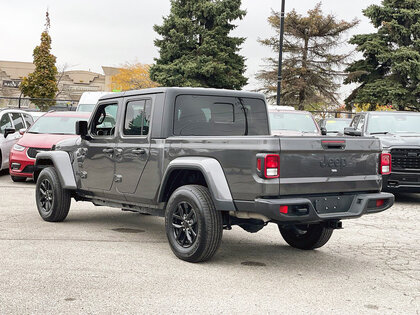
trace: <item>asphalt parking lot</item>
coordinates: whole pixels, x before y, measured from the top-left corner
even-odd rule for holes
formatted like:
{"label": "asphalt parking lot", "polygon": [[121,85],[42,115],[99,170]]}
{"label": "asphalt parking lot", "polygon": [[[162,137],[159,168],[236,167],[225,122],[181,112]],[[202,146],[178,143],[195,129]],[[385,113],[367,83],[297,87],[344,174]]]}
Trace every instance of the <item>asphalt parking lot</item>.
{"label": "asphalt parking lot", "polygon": [[14,184],[6,173],[0,173],[0,314],[42,314],[113,313],[117,314],[146,313],[301,313],[383,313],[420,314],[420,195],[400,195],[395,206],[386,212],[344,222],[344,230],[336,231],[329,243],[319,250],[307,252],[293,249],[283,241],[275,225],[270,225],[257,234],[250,234],[237,227],[225,232],[220,250],[209,263],[190,264],[177,259],[170,250],[164,231],[163,219],[73,201],[69,216],[64,223],[46,223],[38,216],[34,200],[34,183]]}

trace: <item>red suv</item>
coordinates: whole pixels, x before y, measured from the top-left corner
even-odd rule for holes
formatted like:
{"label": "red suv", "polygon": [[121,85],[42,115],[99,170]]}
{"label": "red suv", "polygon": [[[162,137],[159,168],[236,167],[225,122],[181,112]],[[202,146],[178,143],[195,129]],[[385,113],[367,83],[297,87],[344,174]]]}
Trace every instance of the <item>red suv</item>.
{"label": "red suv", "polygon": [[38,152],[51,150],[52,146],[65,139],[76,137],[75,130],[75,125],[76,121],[85,120],[89,119],[91,113],[77,112],[48,112],[37,120],[24,134],[12,148],[10,152],[9,165],[9,169],[11,177],[14,182],[22,182],[29,178],[33,177],[34,166],[35,158]]}

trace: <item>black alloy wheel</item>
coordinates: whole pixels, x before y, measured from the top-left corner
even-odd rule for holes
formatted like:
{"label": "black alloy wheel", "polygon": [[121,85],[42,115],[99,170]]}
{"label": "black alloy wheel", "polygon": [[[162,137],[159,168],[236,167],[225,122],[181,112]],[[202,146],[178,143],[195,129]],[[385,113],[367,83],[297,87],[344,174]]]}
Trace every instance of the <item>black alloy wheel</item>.
{"label": "black alloy wheel", "polygon": [[54,222],[62,222],[67,216],[70,208],[71,200],[71,191],[63,188],[56,169],[53,167],[47,167],[41,171],[36,184],[36,202],[39,214],[45,221]]}
{"label": "black alloy wheel", "polygon": [[192,246],[196,240],[198,231],[197,216],[195,211],[192,205],[185,201],[181,201],[178,205],[175,211],[172,212],[172,225],[175,238],[178,244],[184,248],[188,248]]}
{"label": "black alloy wheel", "polygon": [[52,185],[48,179],[44,178],[41,182],[39,188],[39,193],[40,195],[39,199],[41,207],[41,210],[45,212],[45,213],[49,213],[51,211],[54,199],[54,194]]}
{"label": "black alloy wheel", "polygon": [[304,250],[310,250],[322,247],[324,245],[328,242],[333,233],[333,229],[325,227],[322,223],[317,224],[282,226],[279,225],[279,229],[282,236],[287,243],[292,247]]}
{"label": "black alloy wheel", "polygon": [[200,262],[208,260],[213,256],[219,247],[221,242],[223,231],[223,225],[221,211],[216,210],[208,188],[200,185],[186,185],[180,187],[173,192],[168,201],[165,211],[165,225],[166,233],[171,249],[176,256],[181,259],[190,262]]}

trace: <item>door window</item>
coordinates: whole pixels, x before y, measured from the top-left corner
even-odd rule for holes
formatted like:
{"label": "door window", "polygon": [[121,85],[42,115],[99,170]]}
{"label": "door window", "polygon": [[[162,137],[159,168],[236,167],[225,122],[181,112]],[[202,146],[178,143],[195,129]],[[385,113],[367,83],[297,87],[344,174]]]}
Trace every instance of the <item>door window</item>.
{"label": "door window", "polygon": [[117,117],[118,106],[117,102],[112,104],[104,104],[99,106],[94,116],[92,123],[92,127],[91,132],[93,136],[113,136],[115,133],[115,128]]}
{"label": "door window", "polygon": [[3,114],[0,120],[0,133],[3,134],[4,134],[5,129],[14,128],[12,127],[12,123],[11,121],[8,113],[4,113],[6,114]]}
{"label": "door window", "polygon": [[23,119],[20,113],[11,113],[12,118],[13,122],[14,125],[16,130],[21,130],[19,129],[25,128],[24,120]]}
{"label": "door window", "polygon": [[30,115],[26,114],[23,114],[26,124],[26,128],[27,128],[31,127],[33,123],[33,119]]}
{"label": "door window", "polygon": [[149,131],[150,122],[151,104],[151,100],[149,99],[147,100],[139,100],[131,101],[127,103],[125,116],[124,127],[123,131],[124,135],[132,135],[143,136],[148,135]]}

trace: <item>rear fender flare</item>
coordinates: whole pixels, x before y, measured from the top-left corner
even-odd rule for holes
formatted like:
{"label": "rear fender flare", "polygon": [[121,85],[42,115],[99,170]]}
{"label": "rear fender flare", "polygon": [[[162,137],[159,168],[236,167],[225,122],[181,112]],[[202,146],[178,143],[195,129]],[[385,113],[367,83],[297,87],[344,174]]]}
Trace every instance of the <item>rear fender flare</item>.
{"label": "rear fender flare", "polygon": [[204,177],[217,210],[230,211],[236,211],[236,207],[235,207],[229,186],[222,168],[219,162],[215,158],[201,157],[182,157],[174,159],[170,162],[165,172],[158,194],[158,200],[161,201],[167,184],[171,174],[174,170],[187,169],[200,171]]}
{"label": "rear fender flare", "polygon": [[63,151],[48,151],[44,152],[37,153],[35,164],[35,172],[39,172],[45,165],[53,165],[57,172],[63,188],[66,189],[77,189],[76,181],[74,176],[73,169],[70,158],[68,153]]}

